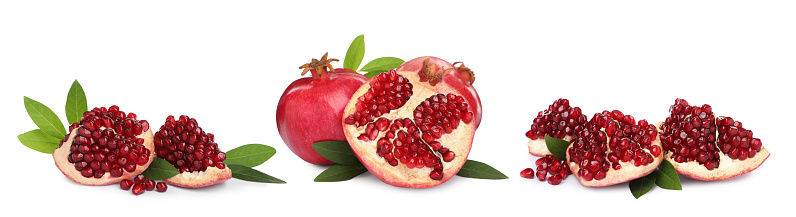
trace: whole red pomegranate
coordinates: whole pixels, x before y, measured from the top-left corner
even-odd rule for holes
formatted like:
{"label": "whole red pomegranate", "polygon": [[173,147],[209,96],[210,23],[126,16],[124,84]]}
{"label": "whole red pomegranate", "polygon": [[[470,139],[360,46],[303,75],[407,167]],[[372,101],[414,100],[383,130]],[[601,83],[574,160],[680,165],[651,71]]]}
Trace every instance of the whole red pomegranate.
{"label": "whole red pomegranate", "polygon": [[303,70],[302,75],[309,71],[312,76],[298,79],[289,85],[282,95],[277,106],[276,119],[278,131],[281,137],[290,150],[307,162],[321,165],[332,164],[334,163],[324,158],[313,149],[312,144],[316,142],[338,140],[343,142],[346,138],[341,127],[343,109],[355,91],[366,82],[367,77],[350,70],[341,68],[333,69],[331,62],[340,61],[336,59],[327,59],[328,52],[319,60],[315,59],[299,68]]}
{"label": "whole red pomegranate", "polygon": [[[343,112],[344,119],[342,122],[346,138],[359,159],[371,173],[386,183],[400,187],[424,188],[437,186],[452,178],[461,168],[468,157],[476,127],[476,123],[481,106],[473,92],[467,92],[460,79],[449,73],[453,70],[451,65],[443,61],[431,63],[431,57],[424,58],[422,67],[403,66],[398,68],[406,71],[392,70],[372,78],[364,85],[356,91]],[[414,60],[407,63],[413,64]]]}
{"label": "whole red pomegranate", "polygon": [[406,62],[396,69],[396,71],[411,71],[426,74],[433,73],[431,67],[434,66],[445,74],[442,78],[442,82],[445,83],[462,94],[465,99],[470,103],[470,110],[474,112],[475,116],[474,121],[474,127],[479,128],[482,116],[482,107],[480,98],[473,85],[475,78],[473,71],[461,62],[456,62],[452,64],[442,59],[431,56],[422,56]]}

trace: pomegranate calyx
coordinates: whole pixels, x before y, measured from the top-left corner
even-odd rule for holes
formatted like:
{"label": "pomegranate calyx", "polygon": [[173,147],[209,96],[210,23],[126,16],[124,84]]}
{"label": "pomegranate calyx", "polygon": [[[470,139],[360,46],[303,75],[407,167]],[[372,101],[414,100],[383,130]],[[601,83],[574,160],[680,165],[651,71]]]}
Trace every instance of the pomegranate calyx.
{"label": "pomegranate calyx", "polygon": [[334,73],[334,68],[331,64],[331,62],[336,62],[340,60],[335,58],[327,59],[328,53],[327,51],[320,60],[313,58],[311,62],[303,65],[298,68],[303,70],[301,75],[305,75],[308,71],[312,72],[313,78],[326,78],[327,70]]}
{"label": "pomegranate calyx", "polygon": [[419,72],[418,72],[421,82],[428,82],[432,86],[434,86],[442,80],[443,75],[453,70],[453,68],[446,68],[440,66],[437,70],[437,65],[433,64],[429,65],[430,58],[426,58],[423,63],[423,66]]}
{"label": "pomegranate calyx", "polygon": [[[463,62],[454,62],[452,65],[455,67],[458,74],[463,80],[465,80],[468,85],[472,85],[473,84],[475,79],[474,72],[469,68],[464,65]],[[461,64],[460,66],[456,66],[457,64]]]}

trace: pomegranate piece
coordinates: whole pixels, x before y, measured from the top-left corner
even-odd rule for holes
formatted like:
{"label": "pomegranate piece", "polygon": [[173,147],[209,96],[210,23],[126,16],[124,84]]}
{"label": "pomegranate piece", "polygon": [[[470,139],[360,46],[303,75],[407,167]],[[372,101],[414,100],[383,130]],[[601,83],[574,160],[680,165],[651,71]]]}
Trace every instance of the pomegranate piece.
{"label": "pomegranate piece", "polygon": [[282,139],[291,151],[305,161],[314,164],[325,165],[334,163],[322,157],[313,149],[312,144],[317,142],[334,140],[341,141],[346,139],[342,129],[339,124],[342,120],[342,111],[353,94],[367,80],[365,76],[344,68],[333,69],[330,63],[339,60],[335,59],[327,59],[328,52],[320,60],[314,59],[309,63],[302,66],[304,70],[302,75],[309,71],[312,76],[298,79],[289,85],[282,95],[277,106],[276,116],[277,128]]}
{"label": "pomegranate piece", "polygon": [[646,175],[654,171],[663,160],[662,148],[658,136],[658,129],[644,120],[636,122],[633,116],[623,114],[619,109],[595,114],[592,118],[576,136],[567,150],[567,162],[578,180],[582,185],[592,187],[606,186],[626,182]]}
{"label": "pomegranate piece", "polygon": [[61,142],[59,147],[52,154],[56,165],[63,174],[75,182],[86,185],[104,185],[113,184],[137,175],[145,170],[154,158],[152,153],[154,149],[152,132],[147,121],[137,119],[137,115],[133,113],[126,114],[115,105],[107,108],[99,107],[85,112],[80,122],[72,124],[69,128],[69,132]]}
{"label": "pomegranate piece", "polygon": [[181,187],[196,188],[217,184],[225,181],[231,179],[231,172],[223,162],[226,158],[226,154],[218,148],[218,146],[214,139],[214,135],[203,131],[196,120],[187,116],[183,115],[177,119],[173,116],[167,117],[166,121],[159,131],[155,133],[154,143],[156,156],[165,160],[170,163],[179,170],[180,174],[165,180],[167,183]]}
{"label": "pomegranate piece", "polygon": [[686,100],[678,98],[670,108],[670,115],[664,122],[660,123],[660,137],[663,145],[663,149],[666,153],[666,159],[672,163],[678,173],[694,179],[711,181],[729,179],[752,171],[761,165],[771,154],[763,147],[760,138],[753,138],[753,131],[744,128],[741,122],[733,120],[731,117],[715,116],[710,105],[705,104],[701,106],[690,105]]}
{"label": "pomegranate piece", "polygon": [[587,121],[586,115],[584,115],[579,107],[570,107],[569,100],[561,98],[557,100],[544,111],[540,111],[534,119],[531,128],[524,134],[530,139],[528,145],[529,153],[535,156],[544,156],[553,154],[547,148],[545,140],[545,136],[561,139],[568,141],[572,141],[576,134],[582,130]]}
{"label": "pomegranate piece", "polygon": [[344,118],[342,122],[346,138],[359,159],[371,173],[384,182],[399,187],[423,188],[436,186],[443,183],[455,175],[465,162],[470,150],[475,130],[475,122],[476,114],[471,110],[470,102],[457,89],[446,83],[444,78],[451,69],[429,64],[424,70],[412,71],[400,71],[392,70],[374,77],[356,91],[344,110]]}

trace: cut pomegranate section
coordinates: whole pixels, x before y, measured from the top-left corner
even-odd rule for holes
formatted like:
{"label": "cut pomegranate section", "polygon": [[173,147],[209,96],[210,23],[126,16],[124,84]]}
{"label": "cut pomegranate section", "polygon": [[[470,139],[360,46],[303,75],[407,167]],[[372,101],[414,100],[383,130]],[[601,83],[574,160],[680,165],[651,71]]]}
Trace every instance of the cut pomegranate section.
{"label": "cut pomegranate section", "polygon": [[557,100],[552,104],[548,106],[548,109],[539,112],[536,118],[534,118],[532,126],[525,134],[529,139],[528,145],[529,153],[535,156],[544,156],[553,154],[547,148],[545,140],[545,136],[566,140],[571,142],[575,135],[582,130],[588,119],[586,115],[584,115],[579,107],[570,107],[569,100],[561,98]]}
{"label": "cut pomegranate section", "polygon": [[631,115],[626,115],[617,110],[613,110],[595,114],[585,126],[583,130],[578,133],[567,151],[567,161],[573,173],[582,185],[592,187],[608,186],[632,180],[646,175],[654,171],[662,161],[663,157],[662,148],[657,135],[659,130],[645,120],[636,121]]}
{"label": "cut pomegranate section", "polygon": [[115,105],[108,108],[100,107],[85,112],[80,122],[72,124],[69,128],[69,133],[53,153],[56,166],[69,178],[78,183],[86,185],[106,185],[116,183],[136,175],[144,171],[155,157],[152,153],[154,149],[152,132],[147,121],[143,120],[136,120],[137,116],[133,113],[126,114]]}
{"label": "cut pomegranate section", "polygon": [[215,142],[213,134],[204,132],[195,119],[183,115],[176,119],[172,116],[169,116],[164,124],[155,135],[155,140],[156,156],[165,160],[170,163],[179,170],[180,174],[165,180],[169,184],[182,187],[195,188],[217,184],[225,181],[231,179],[231,172],[223,162],[226,158],[226,154],[220,150]]}
{"label": "cut pomegranate section", "polygon": [[771,154],[763,147],[760,138],[753,138],[753,132],[743,127],[742,123],[729,117],[715,116],[710,105],[692,106],[686,100],[678,98],[670,108],[670,115],[664,122],[659,123],[661,131],[661,139],[666,155],[666,159],[672,163],[678,173],[694,179],[703,180],[722,180],[732,178],[752,171],[760,166]]}
{"label": "cut pomegranate section", "polygon": [[465,162],[470,150],[475,129],[474,120],[475,115],[470,108],[468,100],[442,80],[445,70],[432,65],[428,71],[398,71],[392,70],[374,77],[357,91],[344,110],[343,126],[346,137],[357,156],[370,172],[383,181],[394,186],[419,188],[436,186],[443,183],[455,175]]}

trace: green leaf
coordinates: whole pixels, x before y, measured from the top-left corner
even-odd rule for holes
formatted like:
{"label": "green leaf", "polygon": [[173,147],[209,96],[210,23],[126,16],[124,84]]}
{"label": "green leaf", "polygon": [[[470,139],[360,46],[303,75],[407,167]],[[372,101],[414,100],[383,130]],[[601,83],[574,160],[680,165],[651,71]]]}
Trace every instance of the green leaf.
{"label": "green leaf", "polygon": [[330,167],[317,176],[314,180],[316,182],[336,182],[349,180],[355,177],[368,171],[363,165],[343,165],[337,164]]}
{"label": "green leaf", "polygon": [[360,71],[371,72],[382,72],[389,71],[389,70],[397,68],[402,64],[405,62],[402,59],[393,57],[381,57],[383,58],[378,58],[371,61],[364,66],[362,68]]}
{"label": "green leaf", "polygon": [[322,156],[327,159],[338,164],[347,165],[361,165],[361,163],[351,148],[347,141],[326,141],[322,142],[319,142],[312,144],[313,148]]}
{"label": "green leaf", "polygon": [[633,180],[629,182],[629,187],[631,192],[636,199],[640,198],[643,195],[647,193],[654,187],[656,180],[656,173],[654,172],[646,176]]}
{"label": "green leaf", "polygon": [[655,184],[662,188],[670,190],[682,190],[682,188],[678,174],[673,165],[667,160],[663,160],[663,161],[655,172],[657,176]]}
{"label": "green leaf", "polygon": [[545,136],[545,140],[548,150],[559,160],[565,160],[566,158],[566,150],[570,144],[570,142],[566,141],[566,140],[554,138],[549,136]]}
{"label": "green leaf", "polygon": [[29,131],[18,136],[19,141],[24,145],[32,149],[43,153],[52,154],[55,149],[59,147],[59,144],[61,140],[50,136],[46,134],[39,129]]}
{"label": "green leaf", "polygon": [[371,78],[376,76],[382,73],[383,72],[376,71],[372,71],[374,72],[368,72],[364,74],[367,78]]}
{"label": "green leaf", "polygon": [[365,50],[364,35],[358,35],[352,42],[346,54],[343,65],[345,69],[346,68],[354,71],[358,71],[359,66],[364,58]]}
{"label": "green leaf", "polygon": [[153,162],[149,166],[142,174],[148,179],[156,180],[160,180],[167,179],[179,174],[179,171],[170,163],[163,159],[159,158],[154,158]]}
{"label": "green leaf", "polygon": [[243,146],[238,147],[226,152],[226,160],[223,161],[227,164],[235,164],[244,166],[249,167],[255,167],[263,163],[272,157],[276,153],[276,149],[272,147],[266,145],[258,144],[248,144]]}
{"label": "green leaf", "polygon": [[499,171],[488,165],[484,163],[478,161],[472,160],[467,160],[463,166],[460,170],[456,175],[463,177],[471,178],[484,179],[491,179],[495,180],[500,179],[508,179],[508,177]]}
{"label": "green leaf", "polygon": [[88,111],[87,101],[86,96],[82,87],[76,79],[72,85],[68,93],[65,107],[66,115],[69,124],[75,123],[79,122],[84,112]]}
{"label": "green leaf", "polygon": [[267,183],[274,183],[283,184],[287,182],[279,179],[259,171],[249,167],[241,165],[232,164],[227,165],[231,171],[233,179],[234,178],[246,181],[254,182]]}
{"label": "green leaf", "polygon": [[54,137],[58,139],[63,139],[66,134],[65,128],[61,121],[58,117],[51,109],[37,101],[24,96],[24,103],[27,111],[29,115],[33,121],[42,131],[48,135]]}

